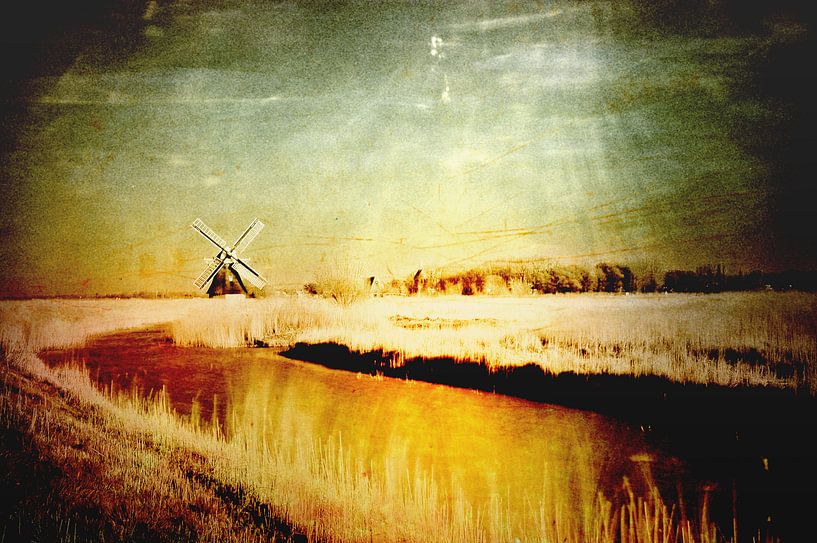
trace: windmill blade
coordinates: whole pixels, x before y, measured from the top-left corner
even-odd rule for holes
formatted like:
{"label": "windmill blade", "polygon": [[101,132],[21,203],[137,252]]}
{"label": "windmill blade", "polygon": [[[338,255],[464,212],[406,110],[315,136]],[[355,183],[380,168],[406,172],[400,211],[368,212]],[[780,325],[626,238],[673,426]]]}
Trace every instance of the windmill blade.
{"label": "windmill blade", "polygon": [[217,258],[213,258],[207,267],[202,272],[194,282],[194,284],[197,288],[201,289],[210,282],[213,278],[225,264],[226,258],[219,259]]}
{"label": "windmill blade", "polygon": [[229,252],[229,248],[226,241],[219,236],[198,217],[192,224],[191,226],[202,234],[206,238],[220,249]]}
{"label": "windmill blade", "polygon": [[233,266],[241,277],[260,289],[264,287],[268,282],[264,278],[242,260],[236,258]]}
{"label": "windmill blade", "polygon": [[237,255],[244,251],[247,247],[257,236],[264,227],[266,225],[256,218],[252,222],[241,236],[236,241],[234,247],[233,254]]}

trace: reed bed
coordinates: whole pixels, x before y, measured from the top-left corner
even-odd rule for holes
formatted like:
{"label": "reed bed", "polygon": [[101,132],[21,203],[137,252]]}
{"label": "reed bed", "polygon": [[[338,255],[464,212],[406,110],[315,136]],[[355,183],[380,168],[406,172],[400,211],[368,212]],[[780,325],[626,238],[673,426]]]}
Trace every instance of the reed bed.
{"label": "reed bed", "polygon": [[115,330],[141,327],[152,324],[187,318],[188,313],[197,310],[205,310],[206,300],[198,299],[183,300],[101,299],[69,299],[63,300],[34,299],[17,301],[0,301],[0,344],[8,348],[13,347],[35,352],[43,349],[55,347],[70,347],[83,344],[90,336]]}
{"label": "reed bed", "polygon": [[393,353],[395,359],[444,357],[462,361],[482,361],[492,367],[537,364],[549,372],[603,373],[638,376],[655,375],[681,382],[784,387],[817,393],[817,294],[760,292],[707,295],[562,295],[527,297],[390,297],[370,299],[346,307],[320,298],[299,297],[252,300],[223,306],[223,310],[193,313],[187,320],[174,322],[169,329],[177,344],[231,347],[259,344],[284,347],[300,342],[309,343],[335,342],[361,352],[379,350]]}
{"label": "reed bed", "polygon": [[[56,491],[62,498],[47,506],[56,508],[50,518],[70,522],[73,509],[55,511],[67,503],[118,503],[117,515],[150,518],[149,511],[174,510],[178,503],[197,504],[187,522],[197,530],[195,539],[245,541],[259,536],[228,514],[213,488],[240,489],[240,511],[264,511],[263,519],[282,519],[313,540],[348,542],[477,542],[550,541],[639,542],[676,541],[685,543],[727,540],[707,518],[682,519],[673,507],[667,506],[649,477],[644,479],[648,492],[640,497],[625,484],[615,496],[603,496],[588,484],[579,493],[556,486],[530,502],[530,515],[516,522],[499,496],[487,509],[475,508],[454,488],[440,488],[431,475],[412,468],[405,459],[390,459],[382,466],[362,466],[341,443],[260,435],[250,417],[227,438],[214,426],[176,416],[163,393],[148,399],[131,394],[105,393],[95,388],[86,370],[74,367],[50,368],[35,356],[36,349],[76,345],[91,335],[117,329],[173,321],[219,323],[231,317],[234,328],[229,337],[252,341],[280,333],[293,334],[290,342],[306,336],[317,323],[329,330],[354,321],[357,330],[407,329],[393,322],[394,299],[340,308],[316,299],[255,301],[228,308],[206,300],[146,303],[112,302],[18,302],[2,304],[4,378],[0,404],[0,424],[25,428],[40,453],[59,466],[71,465],[79,455],[97,471],[100,485],[77,496],[75,487],[63,486]],[[401,315],[425,320],[427,308],[413,301],[400,306]],[[446,320],[468,313],[468,304],[449,308]],[[62,391],[73,408],[65,408],[47,388]],[[198,476],[211,482],[207,485],[190,483],[191,461]],[[497,306],[491,318],[512,317],[507,307]],[[84,445],[79,449],[65,442],[67,436],[79,436]],[[114,534],[127,540],[134,526],[119,523],[126,528]],[[59,538],[71,540],[70,529]],[[568,514],[576,506],[582,514]],[[31,381],[27,390],[18,383]],[[202,335],[191,342],[208,341]],[[593,473],[582,479],[593,482]]]}

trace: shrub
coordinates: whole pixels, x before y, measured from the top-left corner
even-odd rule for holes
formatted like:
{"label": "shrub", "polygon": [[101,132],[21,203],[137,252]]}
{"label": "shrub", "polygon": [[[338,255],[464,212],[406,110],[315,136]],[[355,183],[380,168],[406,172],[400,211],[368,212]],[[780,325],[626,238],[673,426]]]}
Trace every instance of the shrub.
{"label": "shrub", "polygon": [[348,305],[356,301],[369,296],[370,292],[368,281],[358,266],[354,265],[347,261],[336,261],[332,264],[323,264],[315,274],[315,281],[305,285],[304,290],[309,293],[333,299],[342,305]]}

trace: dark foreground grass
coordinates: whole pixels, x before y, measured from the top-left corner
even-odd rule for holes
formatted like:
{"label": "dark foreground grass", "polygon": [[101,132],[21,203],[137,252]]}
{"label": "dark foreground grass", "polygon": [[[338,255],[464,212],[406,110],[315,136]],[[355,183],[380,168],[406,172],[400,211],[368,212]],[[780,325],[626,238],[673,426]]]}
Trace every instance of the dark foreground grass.
{"label": "dark foreground grass", "polygon": [[123,541],[136,542],[245,541],[307,542],[307,538],[276,518],[268,505],[257,500],[244,488],[223,483],[211,474],[204,459],[194,453],[155,442],[148,436],[129,433],[106,423],[102,414],[49,384],[24,375],[18,370],[6,365],[0,375],[0,475],[0,541]]}

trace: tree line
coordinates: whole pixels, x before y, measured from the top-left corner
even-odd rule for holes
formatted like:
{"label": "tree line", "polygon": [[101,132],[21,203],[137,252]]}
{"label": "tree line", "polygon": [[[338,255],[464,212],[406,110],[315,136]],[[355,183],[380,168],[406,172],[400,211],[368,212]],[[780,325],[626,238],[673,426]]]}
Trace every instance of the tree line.
{"label": "tree line", "polygon": [[394,279],[382,289],[384,293],[401,294],[460,294],[464,295],[487,294],[541,294],[599,292],[613,293],[658,292],[712,293],[729,291],[778,290],[817,291],[817,272],[792,270],[781,272],[765,272],[759,271],[727,273],[721,264],[698,267],[694,270],[661,270],[655,265],[634,266],[601,262],[591,268],[575,265],[509,264],[470,269],[460,272],[427,271],[421,270],[403,280]]}

